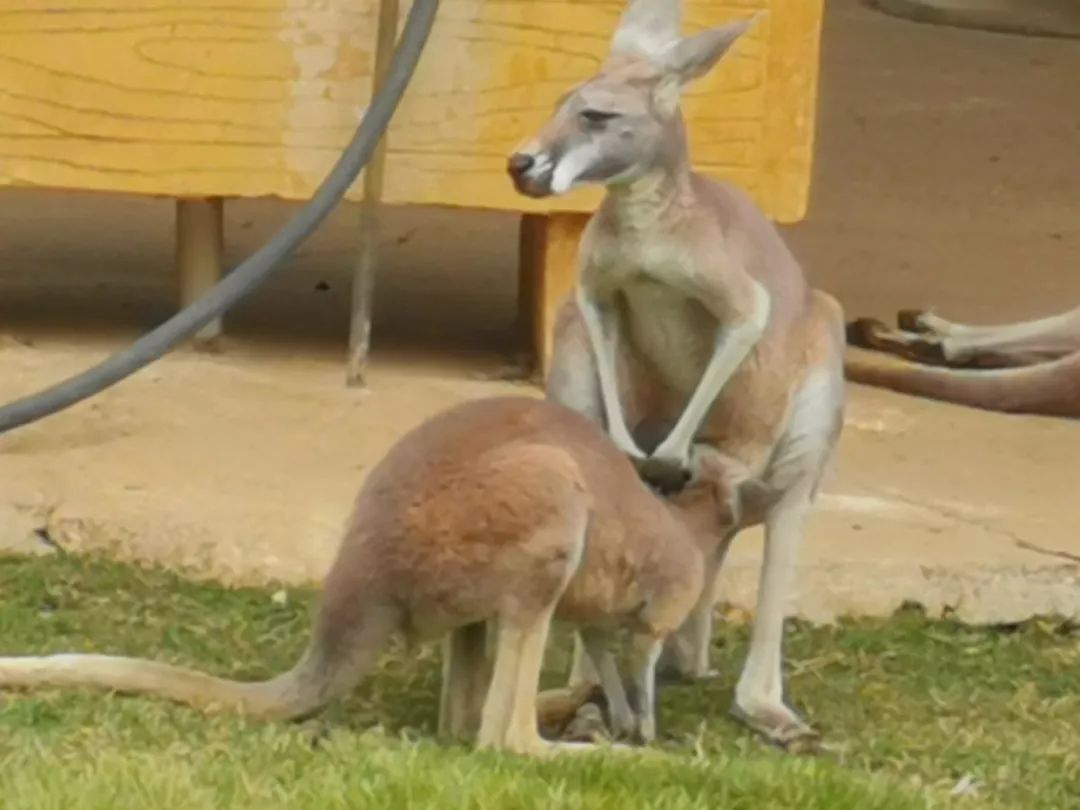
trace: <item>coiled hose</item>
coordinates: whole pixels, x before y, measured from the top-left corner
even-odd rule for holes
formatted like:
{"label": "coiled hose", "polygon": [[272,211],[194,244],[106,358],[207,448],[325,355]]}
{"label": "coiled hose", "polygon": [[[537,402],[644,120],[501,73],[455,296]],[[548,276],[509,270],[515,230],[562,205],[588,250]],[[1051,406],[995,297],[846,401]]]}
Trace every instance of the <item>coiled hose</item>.
{"label": "coiled hose", "polygon": [[351,141],[309,202],[271,239],[228,274],[207,294],[131,344],[128,348],[85,371],[44,390],[0,407],[0,434],[55,413],[92,396],[124,379],[164,355],[235,304],[261,284],[316,229],[342,198],[371,157],[410,81],[432,28],[439,4],[438,0],[414,0],[382,87],[373,98]]}

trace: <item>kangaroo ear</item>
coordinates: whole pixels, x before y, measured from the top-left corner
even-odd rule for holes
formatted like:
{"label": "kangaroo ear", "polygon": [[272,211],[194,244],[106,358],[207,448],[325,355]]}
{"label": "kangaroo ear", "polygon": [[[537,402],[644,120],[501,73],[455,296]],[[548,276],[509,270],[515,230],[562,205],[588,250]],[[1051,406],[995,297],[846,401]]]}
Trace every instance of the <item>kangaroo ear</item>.
{"label": "kangaroo ear", "polygon": [[665,49],[661,57],[665,68],[680,79],[681,83],[687,83],[708,73],[730,48],[734,42],[754,24],[765,13],[762,12],[754,16],[678,40]]}
{"label": "kangaroo ear", "polygon": [[610,48],[612,55],[632,56],[655,58],[679,40],[682,15],[682,0],[629,0],[614,35]]}

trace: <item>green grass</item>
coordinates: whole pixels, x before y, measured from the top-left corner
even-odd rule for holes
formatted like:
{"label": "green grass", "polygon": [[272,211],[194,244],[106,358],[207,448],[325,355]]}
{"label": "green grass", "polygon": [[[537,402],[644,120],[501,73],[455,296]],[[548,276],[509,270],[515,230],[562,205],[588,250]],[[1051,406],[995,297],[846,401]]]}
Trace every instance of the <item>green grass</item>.
{"label": "green grass", "polygon": [[[1080,633],[1054,622],[1031,622],[1018,627],[978,630],[904,611],[888,621],[856,621],[825,629],[793,624],[788,641],[791,694],[823,731],[834,752],[819,758],[789,758],[761,744],[726,717],[732,688],[745,652],[746,628],[722,627],[714,654],[723,676],[708,684],[664,687],[661,708],[666,740],[650,752],[576,755],[538,762],[431,742],[438,690],[438,655],[433,649],[393,650],[353,697],[315,721],[295,726],[258,723],[231,717],[206,717],[165,703],[88,693],[0,695],[0,808],[75,810],[141,808],[411,808],[704,808],[900,810],[927,807],[1021,808],[1027,810],[1080,808]],[[271,597],[275,589],[233,589],[191,581],[159,569],[139,569],[95,559],[56,556],[48,558],[0,558],[0,652],[7,654],[80,650],[147,655],[244,678],[263,677],[290,665],[304,643],[313,593],[290,589],[284,605]],[[950,789],[967,776],[978,786],[975,795],[950,799]],[[564,634],[556,663],[566,660]]]}

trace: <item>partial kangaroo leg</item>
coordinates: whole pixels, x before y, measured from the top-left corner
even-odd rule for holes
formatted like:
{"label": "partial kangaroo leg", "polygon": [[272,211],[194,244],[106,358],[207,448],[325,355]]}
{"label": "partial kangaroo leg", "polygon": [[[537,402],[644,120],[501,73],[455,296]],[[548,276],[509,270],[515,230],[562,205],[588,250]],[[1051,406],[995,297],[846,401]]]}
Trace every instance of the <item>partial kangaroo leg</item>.
{"label": "partial kangaroo leg", "polygon": [[638,635],[633,638],[633,673],[634,693],[632,702],[637,724],[637,735],[640,742],[648,744],[654,741],[657,733],[656,710],[656,669],[663,647],[662,641],[650,635]]}
{"label": "partial kangaroo leg", "polygon": [[[554,610],[578,566],[584,547],[589,511],[589,502],[585,492],[569,485],[555,465],[549,488],[554,494],[550,508],[552,513],[520,546],[521,558],[508,560],[507,576],[521,575],[522,581],[508,584],[507,595],[496,611],[497,631],[494,670],[482,712],[478,742],[479,747],[492,747],[524,754],[540,754],[551,748],[538,734],[537,697],[542,659]],[[543,452],[531,452],[529,457],[534,471],[545,461]],[[535,570],[525,570],[529,563],[535,564]]]}
{"label": "partial kangaroo leg", "polygon": [[629,738],[637,732],[637,719],[628,699],[613,650],[615,639],[611,633],[594,628],[586,628],[581,631],[580,638],[597,673],[608,705],[612,730],[616,737]]}
{"label": "partial kangaroo leg", "polygon": [[802,539],[805,521],[810,509],[813,480],[807,475],[785,493],[767,514],[765,551],[749,654],[736,688],[736,696],[732,711],[737,718],[775,743],[787,747],[804,740],[817,738],[816,734],[784,701],[782,666],[782,649],[786,608],[786,598],[790,591],[798,549]]}
{"label": "partial kangaroo leg", "polygon": [[490,684],[491,670],[486,648],[487,638],[487,625],[480,622],[455,629],[447,638],[444,647],[443,676],[438,729],[439,735],[462,741],[473,741],[478,731],[484,700]]}
{"label": "partial kangaroo leg", "polygon": [[1080,349],[1080,307],[1048,318],[991,326],[979,326],[955,323],[930,313],[914,311],[901,311],[898,315],[900,331],[890,329],[879,321],[864,318],[853,321],[848,328],[849,341],[854,345],[884,351],[922,363],[955,367],[1001,368],[1023,366],[1060,358]]}
{"label": "partial kangaroo leg", "polygon": [[931,312],[920,310],[902,310],[897,313],[898,327],[903,331],[918,333],[931,333],[943,337],[980,337],[999,334],[1004,330],[1029,334],[1067,334],[1080,339],[1080,307],[1048,317],[997,325],[973,325],[950,321]]}
{"label": "partial kangaroo leg", "polygon": [[500,618],[497,634],[495,666],[490,688],[483,710],[478,742],[479,746],[503,749],[516,753],[533,755],[545,753],[550,747],[539,735],[537,728],[536,698],[543,653],[554,608],[554,604],[537,613],[527,616],[509,616]]}
{"label": "partial kangaroo leg", "polygon": [[595,684],[602,685],[602,679],[591,657],[587,654],[585,646],[579,633],[575,633],[571,669],[568,679],[568,685],[573,688],[581,687],[586,684]]}

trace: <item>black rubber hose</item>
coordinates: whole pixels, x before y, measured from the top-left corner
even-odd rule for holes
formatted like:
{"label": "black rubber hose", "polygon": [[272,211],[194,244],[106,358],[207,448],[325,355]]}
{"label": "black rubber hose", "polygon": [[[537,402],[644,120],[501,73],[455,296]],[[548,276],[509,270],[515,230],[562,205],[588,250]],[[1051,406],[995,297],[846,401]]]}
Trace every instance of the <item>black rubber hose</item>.
{"label": "black rubber hose", "polygon": [[0,407],[0,433],[28,424],[79,402],[120,381],[159,358],[230,308],[259,285],[316,229],[342,198],[370,158],[408,86],[434,23],[440,0],[414,0],[382,88],[374,97],[350,143],[308,203],[270,240],[227,275],[209,293],[139,339],[126,349],[84,372],[44,390]]}

